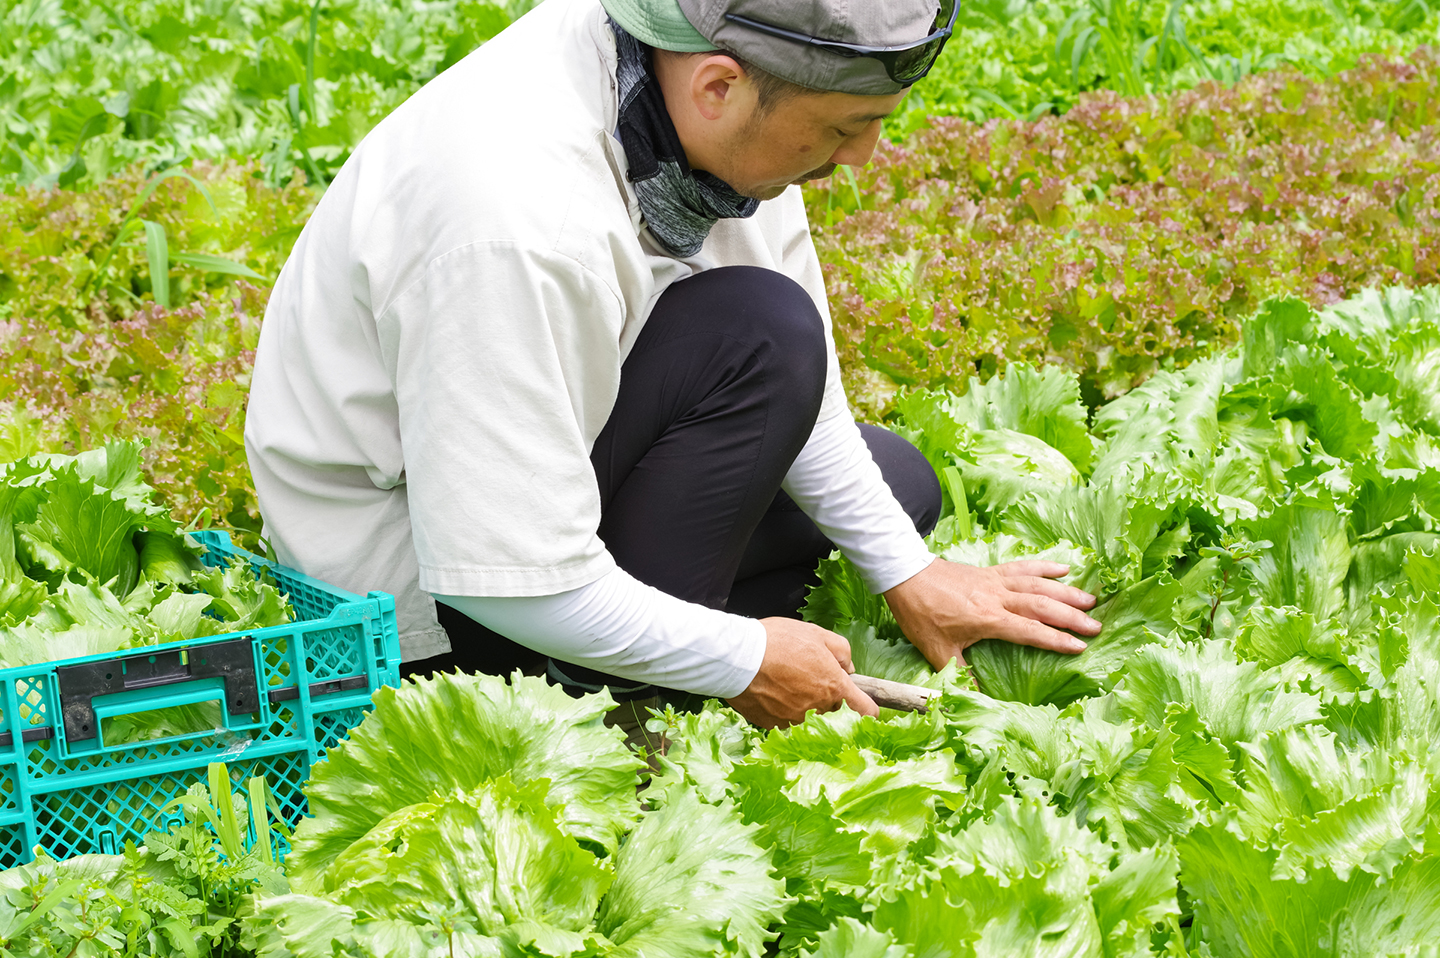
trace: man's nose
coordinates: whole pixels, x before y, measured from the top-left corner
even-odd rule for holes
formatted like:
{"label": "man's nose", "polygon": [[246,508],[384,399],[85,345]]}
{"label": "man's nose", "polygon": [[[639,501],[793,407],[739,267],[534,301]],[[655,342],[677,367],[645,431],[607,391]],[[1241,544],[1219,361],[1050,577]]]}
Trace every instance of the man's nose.
{"label": "man's nose", "polygon": [[831,156],[830,161],[835,164],[856,167],[864,166],[871,158],[876,148],[882,127],[882,121],[878,119],[868,124],[863,130],[844,141]]}

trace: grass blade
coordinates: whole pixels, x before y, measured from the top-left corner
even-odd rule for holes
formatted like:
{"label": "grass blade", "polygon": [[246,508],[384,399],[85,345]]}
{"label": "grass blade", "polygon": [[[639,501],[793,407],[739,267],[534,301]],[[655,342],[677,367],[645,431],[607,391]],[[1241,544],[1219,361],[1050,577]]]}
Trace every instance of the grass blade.
{"label": "grass blade", "polygon": [[1097,32],[1095,26],[1087,26],[1077,35],[1072,49],[1071,64],[1071,72],[1072,86],[1077,92],[1080,86],[1079,75],[1080,66],[1094,45],[1097,39]]}
{"label": "grass blade", "polygon": [[189,266],[209,272],[240,276],[270,282],[269,278],[260,274],[243,264],[227,258],[206,254],[178,252],[170,254],[170,262]]}
{"label": "grass blade", "polygon": [[157,305],[167,309],[170,307],[168,243],[163,225],[149,220],[140,220],[146,235],[146,251],[151,281],[153,299]]}
{"label": "grass blade", "polygon": [[957,467],[949,466],[944,469],[942,474],[945,488],[950,497],[961,536],[967,539],[973,535],[972,519],[968,506],[967,495],[962,475]]}
{"label": "grass blade", "polygon": [[858,186],[858,182],[852,167],[848,165],[842,165],[838,168],[843,171],[843,176],[850,186],[857,210],[863,209],[863,205],[861,193]]}
{"label": "grass blade", "polygon": [[998,106],[1012,119],[1019,119],[1020,115],[1017,111],[1009,102],[999,95],[987,89],[977,87],[972,90],[972,95]]}
{"label": "grass blade", "polygon": [[263,776],[254,776],[248,780],[248,792],[251,822],[254,828],[256,845],[259,849],[262,857],[267,863],[274,864],[275,858],[271,838],[271,829],[267,805],[268,787]]}
{"label": "grass blade", "polygon": [[245,853],[244,840],[235,811],[235,806],[227,764],[218,762],[209,764],[208,768],[212,803],[218,811],[221,825],[218,836],[227,857],[236,861]]}

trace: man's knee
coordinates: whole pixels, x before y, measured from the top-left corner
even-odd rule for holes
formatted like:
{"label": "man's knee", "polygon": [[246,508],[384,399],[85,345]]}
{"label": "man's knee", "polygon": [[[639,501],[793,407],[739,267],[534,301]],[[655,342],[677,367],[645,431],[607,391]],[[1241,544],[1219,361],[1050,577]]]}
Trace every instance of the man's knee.
{"label": "man's knee", "polygon": [[827,358],[824,322],[813,300],[799,284],[781,273],[759,267],[737,266],[708,270],[669,286],[655,309],[676,317],[686,332],[710,331],[749,345],[760,358],[811,384],[817,391],[823,389]]}
{"label": "man's knee", "polygon": [[860,424],[859,428],[886,482],[921,534],[928,535],[938,522],[942,506],[941,489],[933,468],[923,454],[912,444],[902,437],[884,428],[868,424]]}

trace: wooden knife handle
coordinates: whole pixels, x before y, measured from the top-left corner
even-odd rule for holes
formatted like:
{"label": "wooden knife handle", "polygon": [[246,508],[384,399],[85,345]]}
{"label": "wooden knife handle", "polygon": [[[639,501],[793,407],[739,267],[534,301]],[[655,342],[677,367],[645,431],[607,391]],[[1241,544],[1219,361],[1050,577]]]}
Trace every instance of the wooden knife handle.
{"label": "wooden knife handle", "polygon": [[851,677],[857,687],[866,693],[881,707],[914,712],[924,713],[928,712],[930,698],[936,695],[936,691],[923,687],[853,673]]}

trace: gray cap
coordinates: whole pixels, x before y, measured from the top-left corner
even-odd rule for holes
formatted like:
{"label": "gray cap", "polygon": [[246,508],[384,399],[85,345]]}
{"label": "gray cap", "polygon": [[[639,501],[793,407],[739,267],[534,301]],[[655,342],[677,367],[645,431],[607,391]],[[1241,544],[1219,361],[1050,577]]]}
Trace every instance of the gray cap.
{"label": "gray cap", "polygon": [[680,52],[727,51],[780,78],[811,89],[869,95],[891,95],[905,88],[890,79],[881,61],[868,57],[846,57],[820,48],[780,38],[725,20],[725,14],[734,14],[797,33],[834,41],[880,47],[917,42],[933,31],[939,0],[600,0],[607,13],[631,35],[652,47]]}

